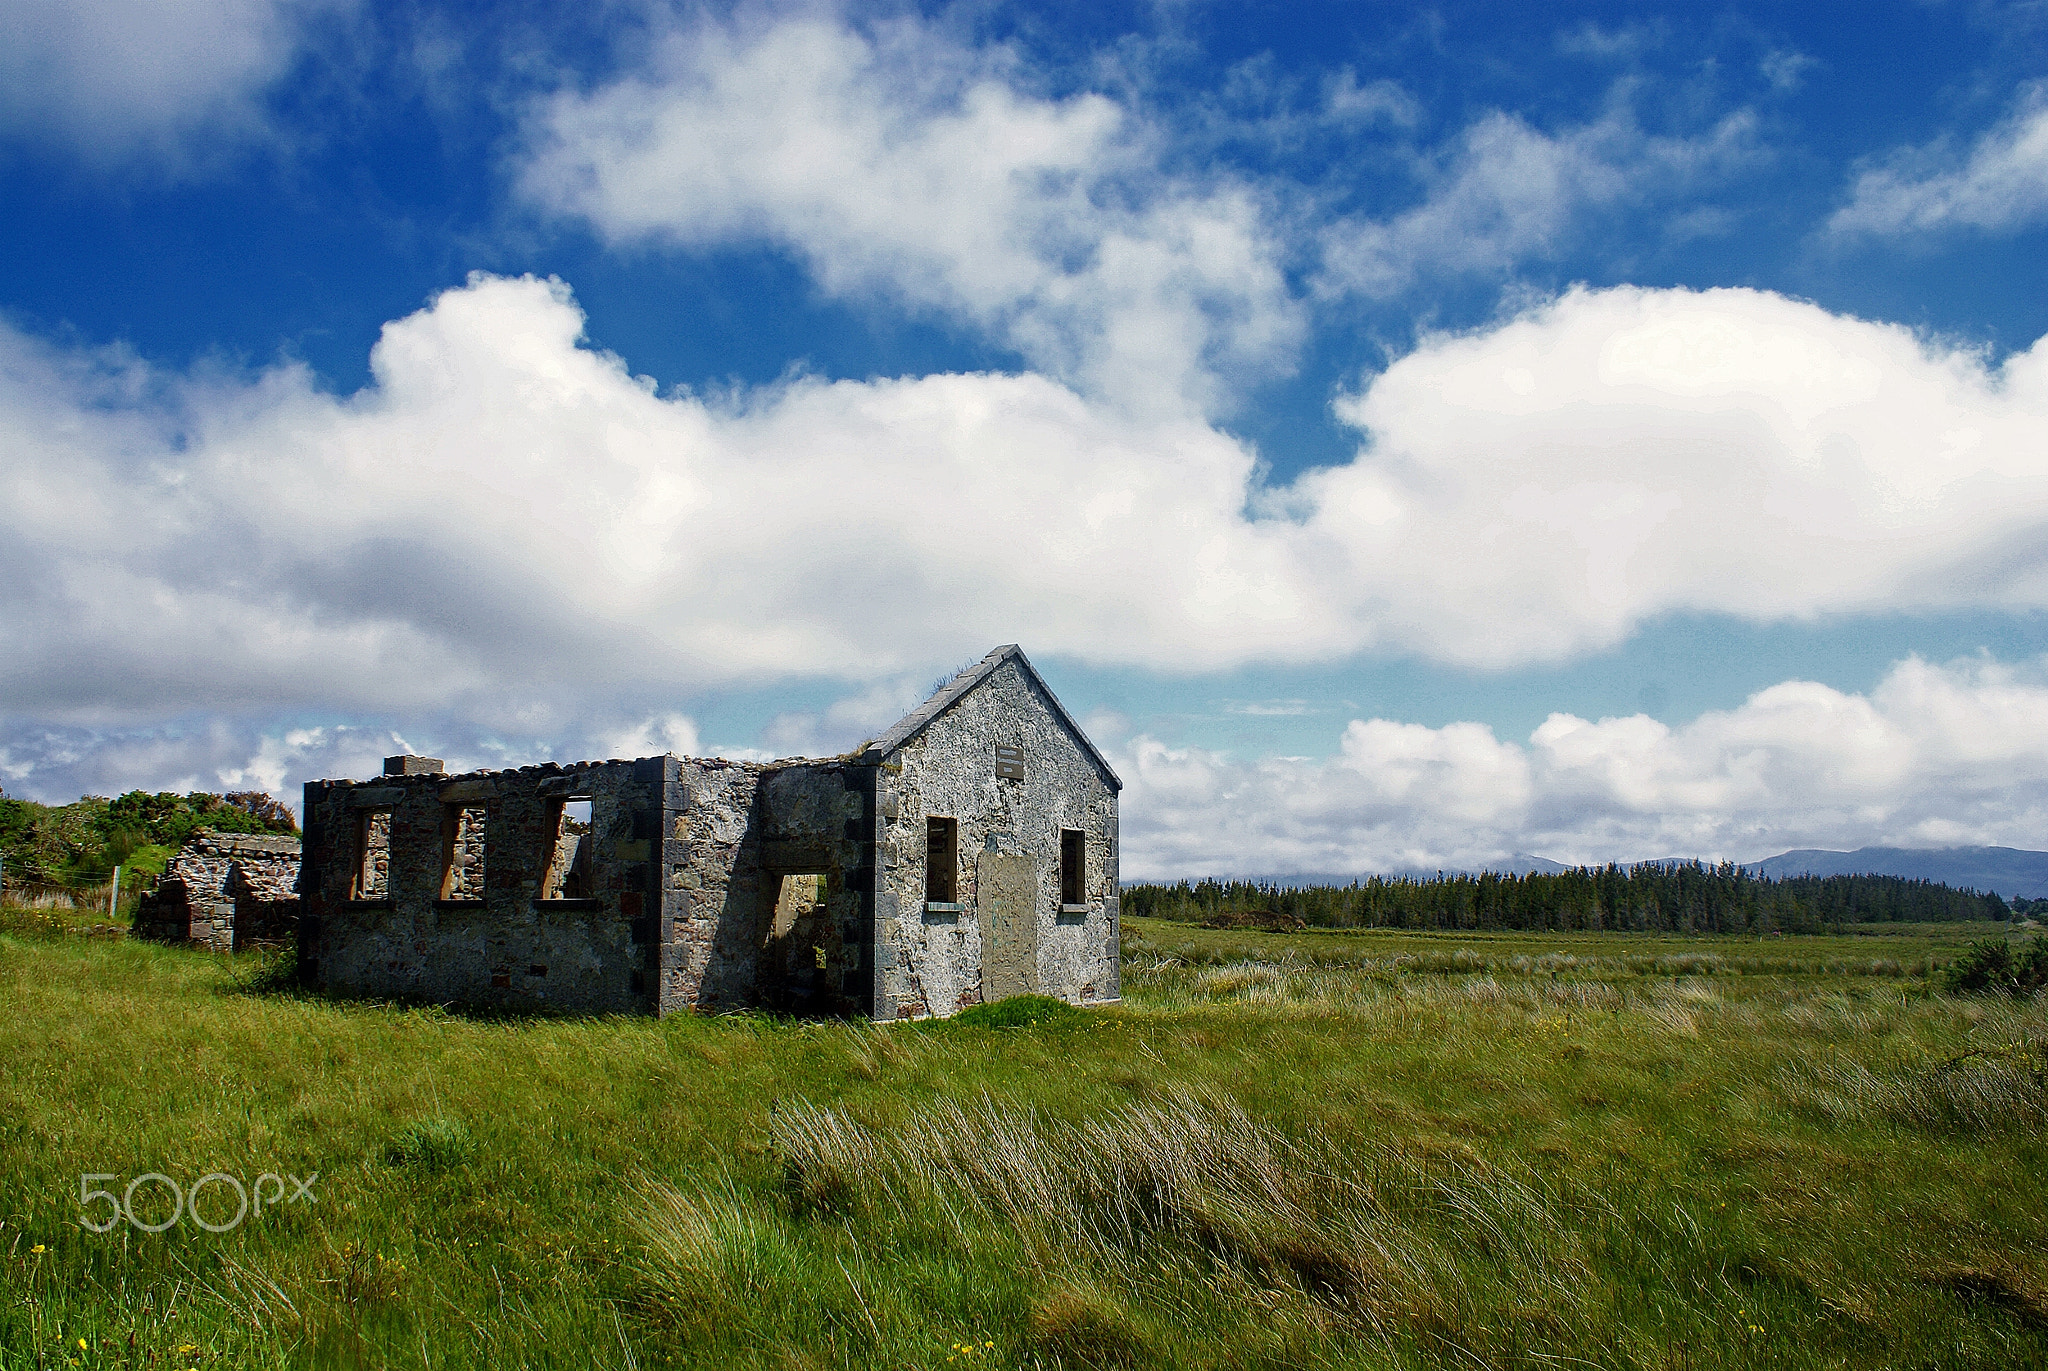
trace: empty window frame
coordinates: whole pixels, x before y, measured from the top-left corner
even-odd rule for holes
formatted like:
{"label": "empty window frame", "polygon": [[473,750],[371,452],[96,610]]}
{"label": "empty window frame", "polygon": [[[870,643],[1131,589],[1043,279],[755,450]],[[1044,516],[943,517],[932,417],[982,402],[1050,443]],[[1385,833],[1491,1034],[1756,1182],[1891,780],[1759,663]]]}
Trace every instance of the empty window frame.
{"label": "empty window frame", "polygon": [[592,875],[594,846],[593,805],[589,797],[575,797],[559,802],[552,827],[553,840],[539,896],[543,900],[592,898],[596,894]]}
{"label": "empty window frame", "polygon": [[367,809],[358,816],[356,869],[353,884],[352,897],[361,900],[384,900],[390,898],[390,868],[392,809]]}
{"label": "empty window frame", "polygon": [[928,904],[953,904],[958,902],[958,824],[954,818],[933,817],[927,819],[927,841],[925,899]]}
{"label": "empty window frame", "polygon": [[812,921],[823,912],[826,905],[827,876],[821,874],[792,874],[779,877],[775,885],[776,901],[767,939],[772,942],[788,939],[801,923]]}
{"label": "empty window frame", "polygon": [[484,897],[485,834],[487,822],[487,809],[483,806],[446,805],[443,811],[443,869],[440,898],[448,900],[479,901]]}
{"label": "empty window frame", "polygon": [[1062,829],[1060,833],[1060,875],[1061,903],[1066,906],[1077,906],[1085,904],[1087,897],[1086,868],[1086,834],[1081,830]]}

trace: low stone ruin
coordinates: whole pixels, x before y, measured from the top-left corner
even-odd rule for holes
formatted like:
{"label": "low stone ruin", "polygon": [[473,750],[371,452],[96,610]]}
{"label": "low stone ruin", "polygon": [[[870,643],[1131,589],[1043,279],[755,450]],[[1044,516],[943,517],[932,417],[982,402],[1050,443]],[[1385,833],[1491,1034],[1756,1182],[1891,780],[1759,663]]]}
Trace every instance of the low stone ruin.
{"label": "low stone ruin", "polygon": [[228,953],[255,945],[289,943],[296,935],[301,844],[299,837],[202,831],[195,832],[170,862],[154,890],[141,896],[133,928],[134,937]]}

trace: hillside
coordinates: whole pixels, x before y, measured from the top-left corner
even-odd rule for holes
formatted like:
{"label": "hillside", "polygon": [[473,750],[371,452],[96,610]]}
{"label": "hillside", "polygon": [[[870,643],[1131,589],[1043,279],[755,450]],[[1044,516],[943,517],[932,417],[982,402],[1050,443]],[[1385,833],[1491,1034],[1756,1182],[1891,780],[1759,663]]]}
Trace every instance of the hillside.
{"label": "hillside", "polygon": [[1849,852],[1808,849],[1793,850],[1749,865],[1744,868],[1759,875],[1776,878],[1800,875],[1828,876],[1862,874],[1891,876],[1927,881],[1958,888],[1994,892],[2007,898],[2037,899],[2048,895],[2048,852],[1999,847],[1958,847],[1935,849],[1868,847]]}

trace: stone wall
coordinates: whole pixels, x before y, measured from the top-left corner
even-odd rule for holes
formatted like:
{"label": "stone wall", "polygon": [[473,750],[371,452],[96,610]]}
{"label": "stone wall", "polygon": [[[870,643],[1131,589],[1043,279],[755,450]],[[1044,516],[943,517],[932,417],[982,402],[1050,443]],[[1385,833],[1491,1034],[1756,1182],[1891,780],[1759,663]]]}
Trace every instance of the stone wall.
{"label": "stone wall", "polygon": [[[711,759],[678,759],[664,865],[662,1011],[730,1009],[754,1004],[794,1013],[867,1014],[871,997],[872,933],[871,803],[873,768],[838,762],[737,763]],[[822,877],[822,890],[802,891],[801,877]]]}
{"label": "stone wall", "polygon": [[[304,804],[306,848],[299,973],[306,984],[340,994],[570,1012],[644,1012],[654,1007],[658,896],[655,854],[662,827],[666,758],[448,775],[388,775],[371,782],[309,782]],[[593,889],[577,898],[547,899],[542,884],[557,851],[564,805],[577,798],[590,800]]]}
{"label": "stone wall", "polygon": [[[344,994],[580,1013],[714,1011],[761,1005],[803,1014],[867,1013],[872,939],[869,798],[874,770],[836,762],[763,764],[659,757],[462,775],[391,775],[369,783],[317,782],[306,788],[307,874],[300,975],[307,984]],[[562,808],[577,798],[591,803],[589,834],[565,833]],[[588,894],[549,897],[577,887],[564,874],[587,861]]]}
{"label": "stone wall", "polygon": [[171,860],[153,890],[144,894],[138,904],[133,931],[136,937],[227,952],[261,944],[287,942],[293,937],[299,906],[296,889],[301,863],[301,840],[290,836],[238,834],[199,830]]}
{"label": "stone wall", "polygon": [[[1083,1003],[1119,999],[1118,949],[1119,829],[1116,788],[1028,669],[1012,658],[942,709],[909,741],[885,757],[880,768],[876,913],[881,973],[876,1016],[896,1018],[947,1015],[982,1000],[1027,991]],[[956,821],[956,908],[926,908],[927,820],[935,816]],[[1084,833],[1083,899],[1068,906],[1060,899],[1061,830]],[[995,747],[1012,746],[1022,752],[1022,780],[997,776]]]}
{"label": "stone wall", "polygon": [[[720,1011],[755,1006],[802,1014],[917,1018],[1026,990],[1082,1003],[1118,999],[1118,783],[1014,648],[999,649],[868,749],[839,759],[760,763],[669,757],[440,776],[429,759],[392,759],[376,782],[322,781],[307,785],[300,973],[306,984],[345,994],[581,1013]],[[951,901],[926,901],[927,819],[951,819]],[[1062,832],[1079,837],[1077,899],[1062,899]],[[570,831],[564,805],[589,800],[589,832]]]}

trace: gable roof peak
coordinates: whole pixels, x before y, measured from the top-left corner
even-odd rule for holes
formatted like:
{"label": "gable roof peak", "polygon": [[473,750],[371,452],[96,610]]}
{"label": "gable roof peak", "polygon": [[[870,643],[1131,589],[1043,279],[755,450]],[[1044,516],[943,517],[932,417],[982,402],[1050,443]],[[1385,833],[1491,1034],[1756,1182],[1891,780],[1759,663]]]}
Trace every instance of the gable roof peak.
{"label": "gable roof peak", "polygon": [[927,700],[858,751],[861,759],[877,762],[904,746],[1001,667],[1014,661],[1043,696],[1056,717],[1108,779],[1115,790],[1122,790],[1122,782],[1112,767],[1070,715],[1016,643],[996,646],[979,662],[959,673],[933,693]]}

